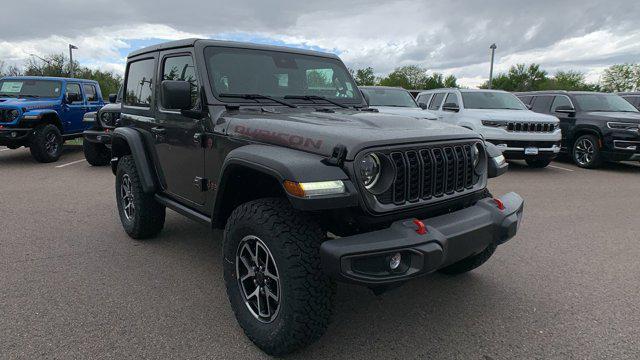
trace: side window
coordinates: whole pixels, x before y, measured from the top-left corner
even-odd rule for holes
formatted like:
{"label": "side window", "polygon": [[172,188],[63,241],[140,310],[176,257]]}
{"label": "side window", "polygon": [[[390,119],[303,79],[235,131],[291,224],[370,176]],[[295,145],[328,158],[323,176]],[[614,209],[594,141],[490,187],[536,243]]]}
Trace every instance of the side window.
{"label": "side window", "polygon": [[536,96],[534,100],[532,110],[536,112],[544,113],[548,113],[550,112],[551,104],[554,100],[554,96],[550,96],[544,95],[546,96]]}
{"label": "side window", "polygon": [[418,95],[417,101],[419,105],[421,103],[428,104],[430,99],[432,95],[433,94],[423,94],[419,96]]}
{"label": "side window", "polygon": [[98,100],[97,97],[97,92],[95,86],[90,84],[83,84],[83,88],[86,98],[87,102],[94,102]]}
{"label": "side window", "polygon": [[76,98],[77,99],[81,99],[77,102],[82,102],[82,96],[81,92],[80,85],[76,83],[67,83],[66,86],[66,93],[69,95],[75,94]]}
{"label": "side window", "polygon": [[189,82],[191,86],[191,91],[192,107],[194,108],[198,106],[199,94],[199,88],[195,68],[192,57],[189,55],[184,55],[180,56],[169,57],[164,60],[162,80],[180,80]]}
{"label": "side window", "polygon": [[533,96],[519,96],[519,99],[526,105],[530,105],[532,100]]}
{"label": "side window", "polygon": [[552,112],[555,112],[556,110],[559,106],[568,106],[573,107],[573,106],[568,97],[564,96],[555,96],[552,106],[551,105]]}
{"label": "side window", "polygon": [[438,110],[440,106],[445,95],[445,93],[438,93],[434,95],[428,107],[429,110]]}
{"label": "side window", "polygon": [[136,61],[129,64],[128,67],[127,77],[125,87],[125,105],[144,107],[149,107],[152,98],[154,59],[146,59],[144,60]]}
{"label": "side window", "polygon": [[449,103],[454,104],[459,106],[459,103],[457,95],[454,93],[448,93],[446,99],[444,103]]}

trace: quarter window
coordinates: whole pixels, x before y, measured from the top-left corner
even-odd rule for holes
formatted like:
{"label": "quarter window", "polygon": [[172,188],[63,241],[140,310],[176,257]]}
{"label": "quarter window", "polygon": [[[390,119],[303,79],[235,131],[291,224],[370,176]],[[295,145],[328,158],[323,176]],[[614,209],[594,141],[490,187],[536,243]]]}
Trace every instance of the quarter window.
{"label": "quarter window", "polygon": [[189,82],[191,86],[191,91],[192,107],[198,107],[199,91],[198,93],[199,88],[195,68],[192,57],[187,55],[188,56],[177,56],[166,58],[163,69],[163,80],[176,80]]}
{"label": "quarter window", "polygon": [[125,88],[125,104],[130,106],[149,107],[151,102],[152,97],[153,79],[154,59],[147,59],[130,63],[128,70]]}
{"label": "quarter window", "polygon": [[445,95],[445,93],[438,93],[434,95],[428,108],[430,110],[438,110],[440,106]]}
{"label": "quarter window", "polygon": [[94,85],[86,84],[84,84],[83,87],[87,101],[92,102],[98,101],[97,100],[97,94],[96,89]]}

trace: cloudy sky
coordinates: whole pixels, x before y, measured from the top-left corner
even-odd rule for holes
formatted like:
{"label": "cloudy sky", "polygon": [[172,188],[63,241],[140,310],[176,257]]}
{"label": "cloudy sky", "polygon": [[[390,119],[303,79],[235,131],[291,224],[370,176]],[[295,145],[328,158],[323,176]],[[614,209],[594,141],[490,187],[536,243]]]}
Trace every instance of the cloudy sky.
{"label": "cloudy sky", "polygon": [[499,0],[399,1],[323,0],[319,1],[251,0],[222,1],[218,0],[90,0],[5,0],[2,7],[4,16],[0,22],[0,60],[10,64],[20,64],[32,54],[66,53],[70,42],[80,48],[73,54],[83,65],[122,73],[127,53],[138,48],[163,41],[191,37],[198,37],[255,42],[315,49],[336,53],[352,68],[373,67],[376,73],[382,75],[401,65],[416,64],[431,70],[456,75],[464,85],[474,87],[488,78],[489,44],[497,43],[496,70],[503,71],[515,63],[539,63],[552,74],[558,70],[574,69],[586,73],[589,81],[597,81],[602,70],[611,64],[629,62],[640,62],[640,1],[595,1]]}

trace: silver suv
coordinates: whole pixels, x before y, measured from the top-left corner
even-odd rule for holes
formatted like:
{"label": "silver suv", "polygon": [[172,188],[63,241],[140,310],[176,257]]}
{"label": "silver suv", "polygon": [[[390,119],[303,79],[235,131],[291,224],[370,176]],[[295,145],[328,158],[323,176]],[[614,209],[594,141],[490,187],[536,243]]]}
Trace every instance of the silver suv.
{"label": "silver suv", "polygon": [[554,116],[536,113],[532,111],[513,94],[498,90],[442,89],[436,89],[418,93],[417,101],[421,108],[429,110],[438,116],[438,120],[468,128],[481,134],[487,140],[502,149],[507,159],[524,159],[529,166],[542,168],[547,166],[560,151],[561,132],[558,119]]}

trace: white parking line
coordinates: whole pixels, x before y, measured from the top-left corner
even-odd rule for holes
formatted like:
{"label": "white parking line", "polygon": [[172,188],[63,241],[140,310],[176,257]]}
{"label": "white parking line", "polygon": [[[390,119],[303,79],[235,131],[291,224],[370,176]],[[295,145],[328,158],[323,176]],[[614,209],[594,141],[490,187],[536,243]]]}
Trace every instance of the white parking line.
{"label": "white parking line", "polygon": [[571,172],[572,172],[576,171],[571,169],[566,168],[553,165],[549,165],[549,167],[551,167],[557,169],[563,170]]}
{"label": "white parking line", "polygon": [[54,167],[56,168],[60,168],[75,164],[86,161],[84,160],[86,159],[82,159],[78,160],[64,164],[56,166]]}

